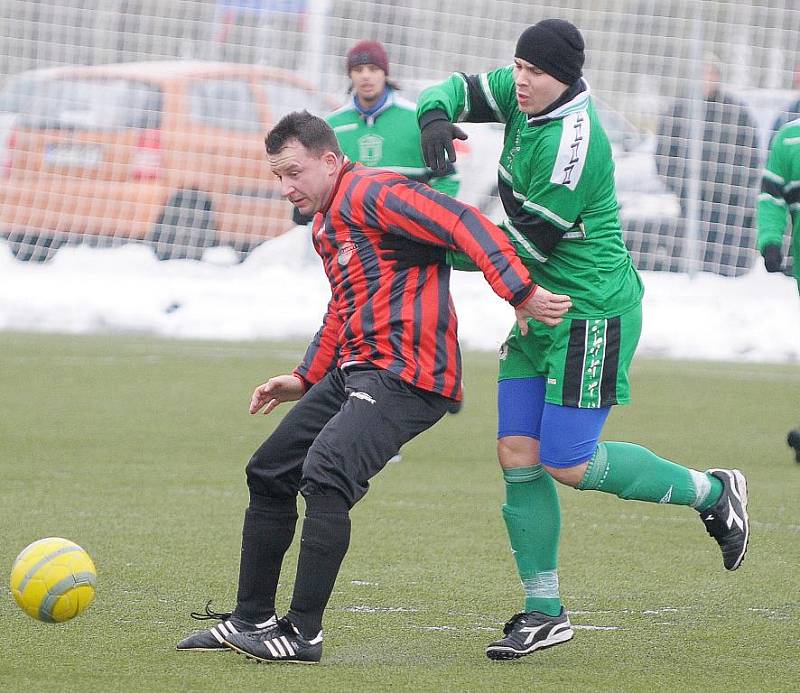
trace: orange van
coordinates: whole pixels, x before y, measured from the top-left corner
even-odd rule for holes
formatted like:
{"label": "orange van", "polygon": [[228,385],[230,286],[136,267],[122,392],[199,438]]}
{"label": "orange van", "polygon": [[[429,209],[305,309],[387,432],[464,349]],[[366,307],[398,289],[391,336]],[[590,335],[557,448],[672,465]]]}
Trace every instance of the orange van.
{"label": "orange van", "polygon": [[56,68],[22,73],[11,78],[0,93],[0,233],[7,238],[13,253],[20,259],[44,259],[66,242],[112,244],[137,240],[151,244],[159,258],[200,257],[205,247],[228,244],[242,255],[266,239],[280,234],[291,227],[291,205],[280,197],[277,182],[266,165],[263,142],[264,134],[283,114],[304,108],[321,115],[336,107],[316,93],[312,86],[290,72],[251,65],[194,61],[173,61]]}

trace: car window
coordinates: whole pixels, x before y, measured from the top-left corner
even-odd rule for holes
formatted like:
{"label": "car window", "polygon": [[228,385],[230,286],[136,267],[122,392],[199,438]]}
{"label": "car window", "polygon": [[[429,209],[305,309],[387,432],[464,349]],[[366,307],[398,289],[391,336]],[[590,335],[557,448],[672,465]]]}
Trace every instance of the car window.
{"label": "car window", "polygon": [[207,80],[197,81],[191,84],[188,91],[189,113],[194,120],[221,128],[255,132],[263,129],[259,118],[258,109],[251,86],[244,80],[225,79],[227,80]]}
{"label": "car window", "polygon": [[290,112],[306,110],[316,115],[323,116],[328,110],[324,105],[322,99],[312,92],[299,86],[275,81],[266,80],[261,83],[266,93],[272,118],[276,121]]}
{"label": "car window", "polygon": [[33,129],[112,130],[123,128],[159,128],[162,105],[162,93],[156,85],[138,80],[63,78],[65,79],[29,80],[22,79],[12,82],[0,97],[0,110],[18,113],[18,126]]}

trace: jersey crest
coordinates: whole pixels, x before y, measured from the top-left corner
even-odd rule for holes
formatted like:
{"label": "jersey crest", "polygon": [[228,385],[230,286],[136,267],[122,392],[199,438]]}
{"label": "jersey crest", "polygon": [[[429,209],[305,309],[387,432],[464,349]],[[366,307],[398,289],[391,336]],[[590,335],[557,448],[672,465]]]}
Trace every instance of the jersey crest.
{"label": "jersey crest", "polygon": [[347,265],[357,250],[357,245],[353,242],[346,242],[339,250],[337,256],[337,261],[339,265],[343,267]]}
{"label": "jersey crest", "polygon": [[359,155],[359,161],[365,165],[370,167],[375,166],[380,162],[383,154],[383,137],[375,134],[368,134],[358,139]]}

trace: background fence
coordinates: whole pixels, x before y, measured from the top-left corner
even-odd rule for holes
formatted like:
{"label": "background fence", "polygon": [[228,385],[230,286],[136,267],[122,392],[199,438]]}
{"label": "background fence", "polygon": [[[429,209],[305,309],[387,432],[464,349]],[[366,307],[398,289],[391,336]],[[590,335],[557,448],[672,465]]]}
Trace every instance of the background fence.
{"label": "background fence", "polygon": [[[284,110],[304,105],[322,112],[345,97],[344,53],[355,40],[374,37],[387,45],[392,75],[414,96],[420,86],[454,71],[478,72],[510,62],[518,34],[526,26],[550,15],[571,20],[583,30],[587,45],[586,75],[613,140],[625,238],[641,268],[742,273],[755,263],[754,202],[774,120],[792,104],[799,58],[800,7],[795,0],[728,2],[672,0],[617,0],[541,2],[466,0],[369,0],[62,0],[58,2],[0,0],[2,23],[0,153],[6,179],[0,203],[0,229],[19,258],[45,258],[64,242],[121,242],[133,238],[152,242],[163,257],[194,254],[185,249],[226,242],[241,252],[288,226],[288,214],[261,173],[238,160],[260,157],[260,131]],[[496,146],[500,133],[488,126],[471,130],[471,152],[462,159],[463,197],[492,213],[498,206],[493,194],[494,167],[486,153]],[[199,87],[190,87],[189,63],[199,60],[280,68],[300,76],[305,83],[254,73],[217,73]],[[715,64],[730,101],[703,102],[704,68]],[[161,60],[159,67],[100,74],[100,65]],[[177,121],[180,132],[192,135],[192,160],[169,130]],[[97,65],[92,71],[42,74],[25,71]],[[185,126],[171,110],[178,97],[185,99]],[[228,151],[220,143],[226,129],[236,130]],[[252,97],[253,108],[231,105]],[[245,153],[243,135],[256,147]],[[68,80],[60,89],[51,80]]]}

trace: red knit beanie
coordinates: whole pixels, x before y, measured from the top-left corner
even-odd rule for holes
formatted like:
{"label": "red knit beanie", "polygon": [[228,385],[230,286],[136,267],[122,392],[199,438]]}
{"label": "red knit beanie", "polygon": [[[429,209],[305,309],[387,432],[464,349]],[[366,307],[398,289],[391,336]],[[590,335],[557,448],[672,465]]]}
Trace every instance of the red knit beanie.
{"label": "red knit beanie", "polygon": [[366,40],[356,43],[347,53],[347,70],[348,74],[356,65],[372,64],[378,67],[388,75],[388,60],[386,52],[383,46],[377,41]]}

